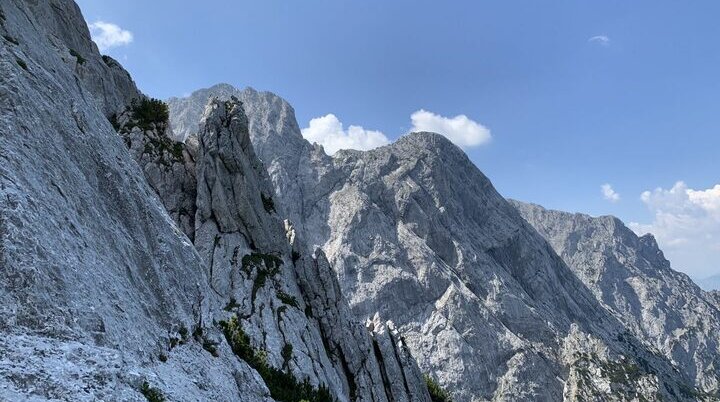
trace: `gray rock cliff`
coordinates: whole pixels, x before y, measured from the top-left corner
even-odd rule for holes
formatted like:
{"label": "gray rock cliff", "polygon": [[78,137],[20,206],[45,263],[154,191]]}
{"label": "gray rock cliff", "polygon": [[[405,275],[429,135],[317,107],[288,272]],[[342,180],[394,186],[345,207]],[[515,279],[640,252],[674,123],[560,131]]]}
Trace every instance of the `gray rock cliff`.
{"label": "gray rock cliff", "polygon": [[[218,294],[230,301],[227,309],[236,315],[255,345],[265,351],[271,365],[288,368],[301,377],[308,377],[314,386],[327,386],[339,400],[376,401],[404,400],[409,401],[424,401],[429,399],[427,391],[411,393],[407,388],[391,389],[390,384],[404,377],[415,387],[424,386],[421,374],[410,358],[409,363],[393,355],[377,355],[372,346],[370,332],[354,319],[324,255],[318,251],[314,256],[296,247],[302,240],[293,235],[290,223],[283,223],[274,208],[274,192],[264,167],[255,156],[248,130],[248,123],[241,102],[234,98],[229,101],[212,100],[207,106],[198,138],[197,171],[198,189],[195,245],[207,261],[211,285]],[[404,368],[397,377],[385,377],[378,360],[386,360]],[[288,347],[293,352],[290,356],[282,354]]]}
{"label": "gray rock cliff", "polygon": [[[214,357],[186,335],[221,302],[212,296],[199,254],[171,220],[105,116],[125,101],[125,83],[115,91],[108,68],[90,43],[82,16],[74,3],[60,0],[35,2],[9,0],[1,2],[0,27],[4,38],[0,50],[0,268],[0,399],[12,401],[33,400],[144,400],[141,390],[158,390],[172,400],[266,400],[267,389],[256,373],[224,347]],[[87,82],[103,82],[104,94]],[[70,48],[82,53],[84,62],[70,54]],[[85,74],[99,74],[90,80]]]}
{"label": "gray rock cliff", "polygon": [[391,321],[424,372],[430,373],[460,401],[497,400],[624,400],[651,399],[688,400],[696,397],[692,384],[693,371],[676,365],[623,325],[549,245],[494,188],[461,151],[439,134],[417,133],[403,137],[394,144],[367,152],[341,151],[331,158],[319,147],[303,140],[289,105],[277,97],[249,89],[241,91],[222,85],[192,94],[189,98],[169,100],[172,123],[180,115],[188,128],[200,117],[191,110],[210,96],[238,96],[246,106],[251,141],[265,165],[276,193],[279,213],[295,222],[296,233],[305,239],[307,252],[320,245],[334,271],[357,319],[371,320],[376,313]]}
{"label": "gray rock cliff", "polygon": [[[280,388],[294,381],[299,396],[325,389],[324,399],[429,401],[420,371],[399,341],[354,320],[322,253],[293,252],[292,244],[302,241],[273,211],[273,191],[262,163],[255,157],[240,103],[210,103],[199,137],[184,144],[172,141],[172,132],[154,104],[142,105],[146,99],[118,63],[97,53],[78,7],[71,1],[24,2],[11,0],[0,4],[0,26],[4,40],[0,49],[0,365],[0,400],[144,400],[154,394],[170,400],[264,401],[276,396]],[[377,337],[392,354],[375,351],[372,343]],[[402,380],[408,385],[397,389],[390,384]]]}
{"label": "gray rock cliff", "polygon": [[707,393],[717,394],[720,378],[719,356],[720,334],[720,311],[711,294],[704,292],[685,275],[672,269],[652,235],[637,236],[618,219],[610,216],[599,217],[548,210],[536,205],[512,201],[522,216],[542,234],[604,306],[614,314],[629,330],[688,374],[699,388]]}

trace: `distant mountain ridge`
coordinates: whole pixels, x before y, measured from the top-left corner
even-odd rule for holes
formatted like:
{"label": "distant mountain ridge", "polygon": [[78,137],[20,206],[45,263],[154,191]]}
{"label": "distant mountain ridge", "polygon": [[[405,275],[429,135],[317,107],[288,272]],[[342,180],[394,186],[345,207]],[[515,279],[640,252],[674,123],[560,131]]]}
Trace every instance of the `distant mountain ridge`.
{"label": "distant mountain ridge", "polygon": [[700,279],[696,279],[696,281],[703,289],[707,291],[716,290],[720,290],[720,274],[714,275],[709,277]]}
{"label": "distant mountain ridge", "polygon": [[[171,123],[179,115],[186,121],[194,120],[186,105],[201,104],[208,97],[236,94],[247,106],[251,139],[267,169],[283,211],[309,243],[322,246],[358,319],[378,311],[395,321],[423,370],[433,372],[458,400],[549,400],[590,398],[623,399],[663,397],[676,400],[706,398],[684,383],[695,381],[694,369],[676,366],[653,346],[635,337],[575,274],[536,231],[492,187],[490,183],[455,145],[435,133],[413,133],[390,145],[366,152],[343,150],[329,158],[320,147],[303,140],[290,106],[277,96],[248,89],[234,91],[224,84],[191,94],[187,99],[170,99]],[[714,382],[700,384],[713,393]],[[598,369],[599,377],[585,376]]]}
{"label": "distant mountain ridge", "polygon": [[673,270],[661,251],[652,235],[637,236],[618,219],[610,216],[599,217],[548,210],[537,205],[512,201],[523,217],[537,229],[550,243],[557,252],[596,296],[600,302],[622,321],[631,332],[664,355],[677,366],[685,369],[694,377],[695,383],[703,389],[716,390],[720,385],[720,367],[717,360],[720,355],[720,311],[713,295],[702,290],[686,275]]}
{"label": "distant mountain ridge", "polygon": [[0,401],[174,401],[321,402],[630,401],[718,401],[720,291],[703,292],[683,274],[673,271],[651,236],[637,237],[615,218],[568,214],[504,199],[464,152],[440,134],[418,131],[370,152],[342,150],[330,158],[319,145],[304,141],[291,106],[275,94],[221,84],[166,103],[144,96],[117,60],[99,54],[77,5],[70,0],[7,0],[0,4],[0,314]]}

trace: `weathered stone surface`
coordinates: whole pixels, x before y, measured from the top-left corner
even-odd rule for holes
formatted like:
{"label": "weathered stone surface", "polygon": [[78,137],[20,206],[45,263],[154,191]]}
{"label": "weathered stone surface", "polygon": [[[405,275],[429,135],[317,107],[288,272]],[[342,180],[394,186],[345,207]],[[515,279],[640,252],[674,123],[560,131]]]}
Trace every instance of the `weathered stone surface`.
{"label": "weathered stone surface", "polygon": [[[256,347],[267,352],[268,362],[275,367],[288,367],[298,378],[308,378],[314,386],[325,385],[341,400],[376,401],[400,400],[429,401],[427,391],[409,395],[403,390],[388,390],[389,383],[397,379],[383,377],[368,332],[355,320],[343,298],[332,270],[321,253],[316,256],[305,253],[305,247],[290,249],[299,243],[290,224],[282,222],[272,204],[274,193],[265,169],[255,156],[248,132],[248,123],[241,104],[235,97],[228,101],[213,100],[208,104],[198,138],[197,169],[198,189],[195,245],[207,262],[212,288],[223,298],[227,299],[229,313],[237,316]],[[422,384],[421,374],[405,361],[396,361],[399,366],[409,365],[407,370],[414,384]],[[292,356],[289,360],[281,354],[288,344],[292,349]]]}
{"label": "weathered stone surface", "polygon": [[[266,388],[255,372],[234,357],[226,345],[221,345],[217,359],[204,350],[197,341],[188,340],[171,348],[173,338],[180,338],[181,328],[191,329],[209,316],[215,302],[199,254],[174,225],[105,116],[126,98],[122,88],[114,92],[114,85],[103,76],[96,77],[108,93],[98,94],[81,75],[104,70],[102,58],[91,46],[83,20],[75,3],[60,0],[33,2],[9,0],[2,2],[1,34],[14,37],[18,44],[3,41],[0,51],[0,400],[143,400],[140,389],[145,380],[172,400],[265,400]],[[84,64],[69,56],[69,45],[84,54]]]}
{"label": "weathered stone surface", "polygon": [[672,269],[652,235],[637,236],[618,219],[610,216],[599,217],[548,210],[536,205],[513,201],[513,204],[527,221],[533,225],[548,241],[604,306],[614,314],[631,332],[690,376],[701,390],[711,393],[717,393],[720,379],[720,367],[718,363],[720,339],[720,311],[711,294],[704,292],[685,275]]}
{"label": "weathered stone surface", "polygon": [[[582,223],[594,231],[578,233],[552,221],[546,226],[560,232],[538,234],[455,146],[436,133],[415,133],[371,152],[344,151],[331,158],[303,140],[289,104],[274,95],[224,86],[171,102],[179,137],[193,132],[184,146],[175,144],[166,123],[138,124],[124,110],[142,96],[118,62],[99,56],[76,5],[67,0],[36,2],[9,0],[0,4],[0,161],[0,400],[140,400],[143,383],[158,389],[171,400],[270,401],[270,394],[260,374],[233,353],[216,323],[236,315],[252,344],[270,365],[329,388],[340,401],[429,401],[420,370],[433,374],[460,401],[499,400],[674,400],[713,399],[692,389],[693,382],[706,392],[717,389],[716,336],[717,293],[698,292],[687,278],[671,271],[651,237],[632,238],[616,220]],[[106,118],[114,115],[121,132],[119,137]],[[215,91],[225,99],[206,103]]]}
{"label": "weathered stone surface", "polygon": [[[337,274],[341,288],[357,318],[365,320],[379,315],[392,320],[423,370],[432,374],[460,400],[553,400],[580,398],[595,400],[629,400],[640,398],[692,399],[690,392],[683,394],[689,374],[680,371],[629,332],[595,297],[538,233],[500,195],[459,149],[437,134],[417,133],[402,138],[394,144],[368,152],[342,151],[330,159],[319,146],[304,142],[288,105],[270,94],[221,86],[194,93],[188,99],[170,101],[171,120],[180,115],[188,122],[198,118],[187,106],[204,102],[206,96],[235,94],[245,102],[252,142],[267,167],[282,215],[296,222],[297,235],[305,239],[307,253],[319,244]],[[593,383],[586,381],[588,369],[594,373]]]}
{"label": "weathered stone surface", "polygon": [[171,217],[182,231],[193,241],[195,232],[196,192],[195,165],[193,143],[187,144],[173,140],[172,132],[167,122],[155,122],[147,124],[142,124],[135,119],[133,110],[129,108],[113,117],[119,133],[123,139],[132,156],[141,168],[148,183],[155,191]]}
{"label": "weathered stone surface", "polygon": [[[90,41],[76,5],[68,0],[33,4],[18,1],[1,4],[0,26],[6,36],[15,35],[20,45],[0,47],[0,268],[0,400],[143,400],[143,386],[155,388],[170,400],[267,401],[271,395],[261,375],[233,353],[216,323],[238,314],[254,346],[272,366],[293,372],[298,379],[309,378],[313,385],[326,384],[339,401],[430,401],[421,376],[409,355],[381,357],[402,370],[403,379],[384,376],[369,333],[352,315],[326,260],[292,253],[291,245],[301,241],[287,231],[273,207],[273,190],[262,163],[255,157],[241,103],[211,102],[198,142],[176,143],[166,122],[140,120],[133,106],[143,95],[107,78],[104,69],[90,64],[104,63]],[[59,35],[86,55],[72,66],[55,49]],[[390,386],[398,379],[414,385],[413,394]],[[246,263],[245,257],[259,256],[260,264]],[[317,319],[311,314],[310,303],[317,304]]]}

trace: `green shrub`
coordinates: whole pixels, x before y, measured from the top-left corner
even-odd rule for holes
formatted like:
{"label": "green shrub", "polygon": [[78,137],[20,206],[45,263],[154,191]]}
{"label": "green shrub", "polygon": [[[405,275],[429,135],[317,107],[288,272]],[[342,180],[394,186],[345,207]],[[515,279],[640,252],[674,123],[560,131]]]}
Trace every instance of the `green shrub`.
{"label": "green shrub", "polygon": [[[269,366],[264,351],[258,351],[253,348],[249,337],[244,331],[237,317],[233,317],[228,321],[221,321],[220,326],[228,343],[236,355],[246,362],[260,374],[268,388],[273,399],[280,402],[300,402],[304,400],[310,402],[330,402],[334,400],[326,386],[322,385],[315,389],[307,378],[300,382],[292,373]],[[283,358],[289,360],[292,355],[292,346],[286,344],[282,351]]]}
{"label": "green shrub", "polygon": [[166,400],[164,396],[160,390],[156,388],[151,387],[148,382],[144,382],[141,387],[140,391],[146,399],[150,402],[165,402]]}
{"label": "green shrub", "polygon": [[246,255],[242,258],[242,270],[248,273],[252,272],[252,267],[262,268],[263,263],[267,269],[279,271],[279,267],[283,264],[283,260],[279,257],[271,254],[266,254],[253,252],[252,254]]}
{"label": "green shrub", "polygon": [[167,122],[169,118],[169,110],[168,105],[159,99],[151,98],[141,98],[139,101],[135,99],[131,102],[131,109],[133,117],[137,126],[145,130],[151,129],[153,125],[163,124]]}
{"label": "green shrub", "polygon": [[279,300],[285,304],[289,305],[296,308],[299,308],[297,300],[294,296],[288,294],[282,291],[278,291],[276,294]]}
{"label": "green shrub", "polygon": [[261,197],[264,209],[265,209],[268,214],[269,214],[276,211],[275,210],[274,202],[271,196],[267,196],[267,197],[263,194],[261,192]]}
{"label": "green shrub", "polygon": [[283,346],[283,347],[281,351],[281,355],[283,359],[283,367],[288,367],[289,369],[289,363],[292,358],[293,352],[293,348],[291,344],[287,343]]}
{"label": "green shrub", "polygon": [[28,67],[25,61],[19,58],[16,58],[16,63],[22,68],[27,71],[29,71]]}
{"label": "green shrub", "polygon": [[86,59],[75,50],[74,49],[70,49],[69,52],[72,56],[76,58],[77,63],[81,65],[85,63],[86,61]]}
{"label": "green shrub", "polygon": [[424,375],[425,380],[432,402],[452,402],[452,398],[450,396],[433,378],[428,375]]}
{"label": "green shrub", "polygon": [[188,340],[189,332],[187,328],[183,325],[180,326],[178,333],[179,333],[181,337],[181,342],[179,343],[183,344]]}
{"label": "green shrub", "polygon": [[258,271],[254,280],[252,291],[252,302],[254,303],[257,293],[265,284],[267,280],[267,278],[272,277],[278,273],[283,262],[281,258],[270,254],[253,253],[245,256],[242,259],[242,264],[241,268],[245,273],[250,274],[254,268]]}
{"label": "green shrub", "polygon": [[166,362],[168,358],[167,355],[161,353],[160,355],[159,353],[158,359],[162,362]]}
{"label": "green shrub", "polygon": [[210,353],[215,357],[219,357],[219,353],[217,349],[217,343],[212,341],[208,339],[203,339],[202,345],[204,349]]}
{"label": "green shrub", "polygon": [[229,312],[238,307],[240,307],[240,306],[236,301],[236,299],[231,297],[229,302],[224,308],[224,310]]}

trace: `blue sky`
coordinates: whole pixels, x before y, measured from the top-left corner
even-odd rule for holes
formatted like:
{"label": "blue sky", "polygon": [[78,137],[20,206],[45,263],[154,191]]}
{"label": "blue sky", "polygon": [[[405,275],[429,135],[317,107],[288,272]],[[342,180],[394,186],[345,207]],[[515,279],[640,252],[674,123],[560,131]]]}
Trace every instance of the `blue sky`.
{"label": "blue sky", "polygon": [[[699,277],[720,273],[720,191],[720,134],[720,40],[720,3],[709,1],[685,2],[634,1],[570,2],[505,1],[501,2],[459,1],[213,1],[193,2],[130,0],[119,2],[79,0],[87,22],[109,21],[132,33],[132,41],[103,51],[122,62],[145,93],[158,98],[177,96],[221,82],[275,92],[294,104],[300,126],[307,128],[311,119],[332,113],[341,123],[381,132],[392,141],[412,128],[411,114],[422,109],[447,118],[462,114],[490,131],[492,139],[464,149],[503,195],[561,210],[616,215],[639,231],[653,230],[675,268]],[[610,184],[618,199],[603,196],[601,185]]]}

